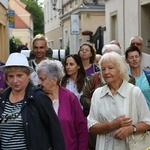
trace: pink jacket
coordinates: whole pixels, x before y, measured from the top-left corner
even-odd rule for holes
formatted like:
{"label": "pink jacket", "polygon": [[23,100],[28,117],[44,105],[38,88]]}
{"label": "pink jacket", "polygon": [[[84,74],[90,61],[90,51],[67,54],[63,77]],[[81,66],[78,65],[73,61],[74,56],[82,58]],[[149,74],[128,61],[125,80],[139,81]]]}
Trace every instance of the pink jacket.
{"label": "pink jacket", "polygon": [[59,102],[58,117],[60,121],[64,137],[65,138],[66,150],[87,150],[88,148],[88,135],[87,122],[86,118],[85,118],[78,100],[76,96],[71,92],[65,88],[64,87],[60,87],[59,90]]}

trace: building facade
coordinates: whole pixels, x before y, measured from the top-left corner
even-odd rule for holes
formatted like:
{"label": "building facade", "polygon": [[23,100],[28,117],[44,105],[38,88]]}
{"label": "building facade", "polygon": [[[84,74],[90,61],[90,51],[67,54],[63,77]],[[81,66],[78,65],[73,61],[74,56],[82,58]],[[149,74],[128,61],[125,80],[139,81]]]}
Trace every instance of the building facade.
{"label": "building facade", "polygon": [[100,45],[98,44],[99,40],[93,42],[91,37],[95,34],[96,30],[100,27],[105,27],[105,9],[104,0],[91,0],[93,1],[85,0],[63,0],[57,1],[56,5],[52,5],[51,0],[44,0],[45,28],[45,34],[48,39],[49,46],[53,49],[66,49],[68,46],[70,50],[71,55],[73,53],[77,53],[81,44],[81,43],[89,41],[95,44],[96,44],[98,48]]}
{"label": "building facade", "polygon": [[6,61],[9,54],[9,44],[8,40],[9,42],[8,33],[8,1],[6,0],[7,1],[0,0],[0,61],[4,62]]}
{"label": "building facade", "polygon": [[106,18],[106,30],[104,33],[104,37],[105,44],[109,43],[110,41],[115,39],[119,41],[121,45],[122,53],[123,55],[125,51],[125,50],[129,45],[130,38],[134,36],[140,36],[142,37],[144,41],[144,45],[143,52],[150,54],[150,27],[149,29],[150,23],[150,0],[105,0]]}
{"label": "building facade", "polygon": [[15,37],[16,38],[21,39],[19,40],[23,43],[21,44],[27,45],[28,48],[31,49],[32,42],[33,36],[33,19],[30,13],[25,9],[26,7],[26,5],[19,0],[9,0],[9,8],[10,10],[14,10],[15,12],[15,24],[10,31],[11,32],[10,35]]}

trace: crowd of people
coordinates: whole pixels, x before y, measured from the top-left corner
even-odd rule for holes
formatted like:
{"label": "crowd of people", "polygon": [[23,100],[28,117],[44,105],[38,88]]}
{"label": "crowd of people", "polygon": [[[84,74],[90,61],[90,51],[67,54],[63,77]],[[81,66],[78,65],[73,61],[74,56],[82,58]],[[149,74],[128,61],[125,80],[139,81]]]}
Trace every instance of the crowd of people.
{"label": "crowd of people", "polygon": [[28,60],[20,51],[28,48],[22,45],[17,48],[17,52],[10,54],[5,64],[0,62],[0,149],[19,150],[130,150],[130,136],[135,135],[140,136],[144,133],[150,130],[150,75],[148,59],[150,55],[143,53],[143,40],[140,36],[135,36],[131,38],[129,46],[125,51],[125,55],[121,55],[121,46],[118,41],[113,40],[102,48],[102,55],[96,54],[96,50],[93,44],[86,42],[81,45],[77,53],[68,55],[63,62],[47,57],[46,53],[48,49],[46,36],[39,34],[34,37],[32,44],[32,51],[33,59]]}

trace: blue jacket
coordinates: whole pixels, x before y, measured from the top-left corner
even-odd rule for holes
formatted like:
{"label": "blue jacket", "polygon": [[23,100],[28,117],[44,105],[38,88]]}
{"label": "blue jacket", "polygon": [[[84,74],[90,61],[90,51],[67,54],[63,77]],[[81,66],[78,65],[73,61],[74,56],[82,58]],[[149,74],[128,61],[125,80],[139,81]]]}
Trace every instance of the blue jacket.
{"label": "blue jacket", "polygon": [[[65,150],[65,147],[64,140],[60,124],[57,116],[52,106],[52,103],[48,96],[39,88],[33,86],[29,83],[26,89],[26,91],[22,106],[21,113],[23,121],[23,124],[25,132],[25,136],[27,144],[28,150]],[[4,110],[6,100],[9,96],[11,89],[9,86],[0,96],[0,119],[1,121],[1,116]]]}

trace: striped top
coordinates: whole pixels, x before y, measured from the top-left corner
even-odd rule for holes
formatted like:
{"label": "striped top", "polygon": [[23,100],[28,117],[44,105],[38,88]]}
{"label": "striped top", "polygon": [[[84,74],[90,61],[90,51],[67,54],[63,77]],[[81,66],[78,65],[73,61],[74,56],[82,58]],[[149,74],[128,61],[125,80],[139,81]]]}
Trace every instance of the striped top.
{"label": "striped top", "polygon": [[24,131],[22,118],[21,113],[22,101],[21,101],[17,103],[10,103],[9,100],[6,100],[4,111],[1,116],[0,131],[0,140],[1,150],[27,150],[27,147],[25,139],[25,135]]}

